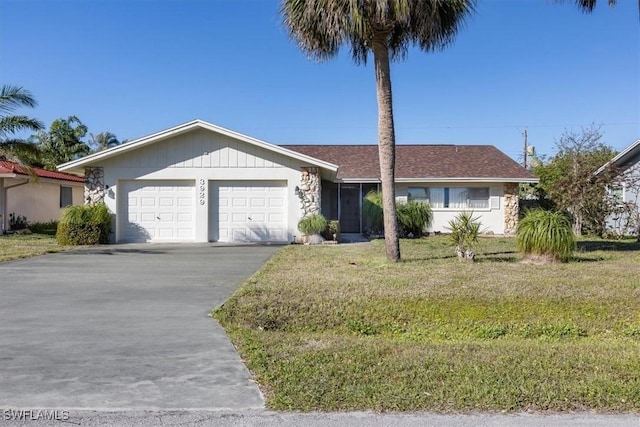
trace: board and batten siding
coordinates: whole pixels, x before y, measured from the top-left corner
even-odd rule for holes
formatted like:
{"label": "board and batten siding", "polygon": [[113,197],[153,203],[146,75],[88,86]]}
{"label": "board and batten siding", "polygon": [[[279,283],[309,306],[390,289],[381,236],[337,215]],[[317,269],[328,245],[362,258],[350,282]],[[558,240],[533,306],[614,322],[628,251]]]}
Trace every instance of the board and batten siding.
{"label": "board and batten siding", "polygon": [[290,167],[295,160],[283,156],[278,153],[239,141],[225,135],[218,134],[203,130],[199,130],[168,139],[123,155],[114,159],[119,168],[153,169],[157,170],[167,168],[275,168]]}
{"label": "board and batten siding", "polygon": [[[300,218],[300,207],[299,200],[293,189],[300,181],[300,171],[303,166],[309,166],[296,159],[223,135],[203,130],[197,130],[160,141],[146,147],[104,160],[100,166],[104,167],[105,185],[110,186],[104,201],[112,212],[118,212],[119,182],[134,180],[195,180],[197,198],[194,209],[195,229],[194,242],[209,242],[209,209],[215,209],[217,201],[210,198],[210,187],[217,181],[232,181],[239,180],[254,181],[263,180],[287,182],[286,197],[286,209],[287,237],[289,241],[298,234],[297,225]],[[116,241],[121,239],[120,232],[116,230]]]}

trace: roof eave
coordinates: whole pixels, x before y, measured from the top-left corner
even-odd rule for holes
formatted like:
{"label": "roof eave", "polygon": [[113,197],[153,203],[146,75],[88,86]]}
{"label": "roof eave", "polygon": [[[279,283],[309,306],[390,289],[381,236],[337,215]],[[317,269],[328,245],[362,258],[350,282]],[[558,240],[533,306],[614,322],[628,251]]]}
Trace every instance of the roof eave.
{"label": "roof eave", "polygon": [[535,183],[539,182],[539,178],[535,177],[526,178],[524,177],[424,177],[420,178],[396,178],[396,182],[406,183],[415,182],[454,182],[458,183],[467,182],[472,182],[476,183],[479,182],[502,183],[508,182],[509,183]]}
{"label": "roof eave", "polygon": [[[525,178],[523,177],[442,177],[422,177],[420,178],[396,178],[395,183],[443,183],[447,182],[462,183],[472,182],[477,183],[484,183],[488,182],[493,183],[538,183],[540,178],[534,177]],[[380,183],[380,178],[340,178],[336,181],[343,183]]]}
{"label": "roof eave", "polygon": [[634,155],[636,150],[640,150],[640,139],[638,139],[608,162],[599,168],[594,174],[594,176],[601,174],[605,170],[611,166],[611,165],[616,164],[624,163],[624,160],[629,156]]}

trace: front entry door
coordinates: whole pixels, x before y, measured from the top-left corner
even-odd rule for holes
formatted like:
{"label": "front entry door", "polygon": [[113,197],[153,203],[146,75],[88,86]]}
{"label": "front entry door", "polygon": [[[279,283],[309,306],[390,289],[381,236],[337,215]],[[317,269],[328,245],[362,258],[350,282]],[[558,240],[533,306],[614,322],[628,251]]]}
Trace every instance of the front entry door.
{"label": "front entry door", "polygon": [[340,231],[343,233],[360,233],[360,184],[342,184],[340,187]]}

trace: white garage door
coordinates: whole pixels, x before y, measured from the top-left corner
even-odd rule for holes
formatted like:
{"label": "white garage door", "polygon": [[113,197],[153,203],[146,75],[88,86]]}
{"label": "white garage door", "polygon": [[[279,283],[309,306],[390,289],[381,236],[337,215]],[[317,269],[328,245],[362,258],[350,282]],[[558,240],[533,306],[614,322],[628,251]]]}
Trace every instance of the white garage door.
{"label": "white garage door", "polygon": [[287,242],[286,211],[286,181],[239,181],[219,182],[211,182],[210,209],[210,240],[224,242]]}
{"label": "white garage door", "polygon": [[194,226],[195,192],[194,181],[125,181],[123,185],[123,196],[119,217],[121,218],[119,240],[127,242],[181,242],[194,240]]}

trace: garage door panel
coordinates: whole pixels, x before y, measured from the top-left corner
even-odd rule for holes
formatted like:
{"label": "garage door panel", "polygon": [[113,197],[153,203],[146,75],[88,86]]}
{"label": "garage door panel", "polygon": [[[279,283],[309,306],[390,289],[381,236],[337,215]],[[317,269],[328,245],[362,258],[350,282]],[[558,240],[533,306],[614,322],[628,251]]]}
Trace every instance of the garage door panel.
{"label": "garage door panel", "polygon": [[225,242],[287,241],[285,206],[286,188],[286,181],[228,181],[226,182],[212,182],[211,187],[210,239]]}
{"label": "garage door panel", "polygon": [[284,221],[284,215],[281,213],[269,213],[268,216],[268,222],[273,223],[283,223]]}
{"label": "garage door panel", "polygon": [[232,199],[232,206],[237,207],[244,207],[248,205],[247,203],[247,199],[243,197],[235,197],[233,198]]}
{"label": "garage door panel", "polygon": [[120,184],[127,203],[119,207],[122,211],[119,215],[120,218],[126,218],[121,225],[120,241],[138,242],[143,241],[161,241],[166,242],[193,241],[195,235],[194,231],[195,181],[163,181],[142,180],[138,181],[125,181]]}

